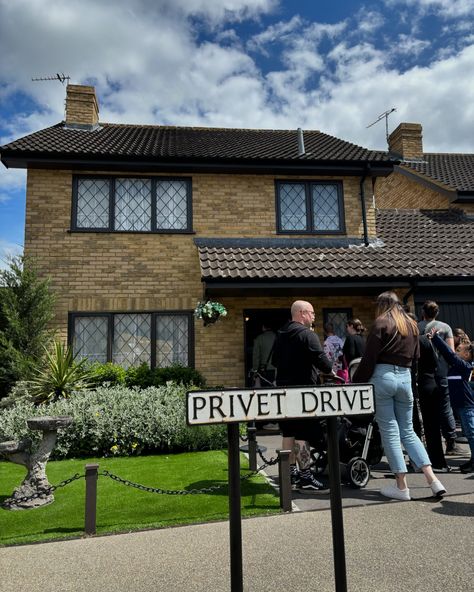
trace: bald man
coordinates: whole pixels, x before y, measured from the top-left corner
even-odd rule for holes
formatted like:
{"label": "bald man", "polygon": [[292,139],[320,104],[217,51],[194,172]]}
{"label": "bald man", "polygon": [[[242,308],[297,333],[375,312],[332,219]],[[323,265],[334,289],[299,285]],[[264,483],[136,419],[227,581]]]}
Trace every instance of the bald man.
{"label": "bald man", "polygon": [[[277,333],[272,361],[277,370],[277,386],[303,386],[316,385],[318,380],[318,371],[329,374],[332,370],[332,364],[325,354],[318,337],[311,329],[315,318],[314,308],[308,301],[298,300],[291,305],[291,320],[282,327]],[[317,419],[296,419],[280,421],[283,437],[282,448],[294,451],[290,457],[292,484],[295,489],[309,493],[327,490],[322,483],[315,479],[310,469],[310,446],[307,440],[318,431],[319,423]]]}

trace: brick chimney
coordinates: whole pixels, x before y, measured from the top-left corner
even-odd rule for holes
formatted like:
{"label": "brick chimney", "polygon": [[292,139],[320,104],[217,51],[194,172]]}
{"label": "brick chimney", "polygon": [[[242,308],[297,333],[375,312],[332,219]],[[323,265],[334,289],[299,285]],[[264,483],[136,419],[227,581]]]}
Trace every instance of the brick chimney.
{"label": "brick chimney", "polygon": [[82,129],[94,129],[98,126],[99,116],[99,109],[94,87],[82,85],[68,85],[66,99],[66,127]]}
{"label": "brick chimney", "polygon": [[423,159],[422,128],[421,124],[415,123],[400,123],[398,127],[389,135],[389,151],[393,154],[405,160],[419,159]]}

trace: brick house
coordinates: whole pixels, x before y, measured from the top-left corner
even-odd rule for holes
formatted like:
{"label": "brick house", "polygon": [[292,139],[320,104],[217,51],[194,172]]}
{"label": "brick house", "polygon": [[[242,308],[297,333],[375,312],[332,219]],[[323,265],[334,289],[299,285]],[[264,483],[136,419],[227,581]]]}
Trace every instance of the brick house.
{"label": "brick house", "polygon": [[473,272],[474,240],[474,154],[438,153],[425,153],[423,149],[421,124],[402,123],[392,133],[389,138],[390,155],[399,159],[392,174],[380,181],[377,192],[377,208],[381,208],[380,215],[382,219],[396,208],[404,231],[404,239],[409,241],[410,247],[419,259],[421,269],[411,277],[411,289],[416,312],[420,310],[425,299],[435,299],[440,305],[440,317],[454,327],[462,327],[474,339],[474,291]]}
{"label": "brick house", "polygon": [[[196,128],[101,123],[94,87],[68,85],[65,121],[1,147],[0,152],[4,166],[27,168],[25,253],[35,258],[42,272],[50,276],[57,296],[56,328],[80,353],[92,359],[129,365],[145,362],[157,367],[180,363],[198,368],[210,384],[243,385],[251,365],[251,347],[264,316],[278,327],[287,319],[291,302],[298,297],[311,300],[316,312],[316,329],[322,339],[322,322],[332,320],[342,332],[347,317],[357,316],[369,327],[374,315],[373,296],[386,289],[394,289],[413,302],[419,289],[447,284],[450,291],[465,290],[467,302],[474,278],[472,258],[473,222],[463,211],[472,212],[472,201],[448,201],[433,189],[435,214],[426,215],[417,204],[420,182],[405,177],[412,165],[386,152],[368,150],[317,131]],[[220,301],[228,308],[228,317],[207,328],[192,315],[198,301],[208,298]],[[405,195],[404,179],[413,186],[413,201],[405,203],[395,192]],[[454,240],[471,246],[460,250]]]}

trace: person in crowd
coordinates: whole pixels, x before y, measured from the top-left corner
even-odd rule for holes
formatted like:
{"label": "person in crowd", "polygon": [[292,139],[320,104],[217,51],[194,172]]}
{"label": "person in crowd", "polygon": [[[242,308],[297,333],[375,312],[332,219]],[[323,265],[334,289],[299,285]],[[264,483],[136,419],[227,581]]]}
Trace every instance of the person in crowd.
{"label": "person in crowd", "polygon": [[[291,320],[277,331],[272,361],[277,370],[277,386],[297,386],[316,385],[318,381],[318,370],[329,375],[332,370],[332,364],[325,354],[317,334],[311,330],[315,315],[313,306],[308,301],[296,300],[291,307]],[[325,486],[315,478],[310,468],[311,463],[310,446],[308,440],[315,436],[320,428],[318,420],[314,419],[291,419],[278,422],[283,436],[282,448],[293,452],[290,457],[290,466],[292,486],[300,491],[312,493],[326,490]]]}
{"label": "person in crowd", "polygon": [[344,342],[339,336],[334,333],[334,327],[332,323],[328,322],[324,326],[326,338],[324,342],[324,351],[329,360],[332,362],[332,371],[336,374],[343,369],[343,359],[342,361],[343,354],[342,350]]}
{"label": "person in crowd", "polygon": [[[275,384],[276,374],[276,369],[273,365],[271,360],[276,334],[271,326],[271,322],[264,320],[261,326],[261,333],[254,339],[252,353],[252,366],[253,386],[258,387],[268,387]],[[256,426],[268,431],[279,431],[279,424],[275,422],[264,423],[257,421]]]}
{"label": "person in crowd", "polygon": [[276,334],[272,329],[269,322],[266,321],[262,323],[262,331],[254,340],[252,354],[252,371],[254,378],[254,386],[259,387],[263,387],[267,386],[275,381],[276,368],[273,365],[271,360]]}
{"label": "person in crowd", "polygon": [[453,330],[453,334],[454,350],[462,343],[470,343],[471,341],[469,337],[462,328],[454,328]]}
{"label": "person in crowd", "polygon": [[425,335],[420,335],[419,339],[420,355],[417,366],[416,381],[419,403],[427,450],[432,466],[434,472],[449,472],[450,469],[445,459],[441,433],[440,410],[442,395],[436,379],[438,363],[438,357],[429,338]]}
{"label": "person in crowd", "polygon": [[472,382],[474,367],[473,363],[474,359],[474,342],[468,343],[460,343],[454,353],[439,335],[434,327],[427,335],[445,360],[449,366],[448,375],[448,379],[449,391],[452,405],[458,412],[460,417],[463,430],[469,444],[471,457],[468,462],[460,466],[461,472],[466,473],[474,472],[474,394]]}
{"label": "person in crowd", "polygon": [[406,477],[407,468],[402,449],[402,444],[416,467],[421,469],[434,496],[441,497],[447,491],[433,472],[428,454],[413,428],[413,400],[411,370],[413,360],[418,358],[419,352],[418,330],[417,323],[406,314],[394,292],[387,291],[379,295],[376,302],[376,318],[368,336],[366,348],[354,377],[354,382],[369,382],[374,385],[376,409],[375,417],[379,427],[383,446],[391,470],[395,475],[396,485],[387,485],[381,488],[380,492],[383,496],[399,500],[407,501],[411,499]]}
{"label": "person in crowd", "polygon": [[[453,456],[460,453],[460,449],[456,443],[456,426],[454,417],[450,402],[447,376],[448,366],[442,358],[438,364],[436,379],[440,388],[441,396],[440,413],[441,429],[446,442],[446,449],[445,454],[448,456]],[[422,307],[422,320],[418,325],[421,334],[426,334],[434,328],[445,341],[448,346],[454,351],[454,342],[452,329],[449,325],[437,319],[439,312],[439,307],[435,301],[425,301]]]}
{"label": "person in crowd", "polygon": [[366,330],[359,319],[354,318],[347,320],[346,329],[347,335],[343,347],[343,353],[347,363],[350,364],[354,359],[362,357],[365,349],[365,342],[363,334]]}
{"label": "person in crowd", "polygon": [[[455,351],[458,346],[462,343],[469,343],[472,341],[462,328],[454,328],[453,333],[454,347]],[[456,440],[457,443],[469,443],[463,432],[461,427],[461,433],[457,435]],[[453,409],[453,414],[455,418],[456,425],[460,424],[460,419],[456,409]]]}

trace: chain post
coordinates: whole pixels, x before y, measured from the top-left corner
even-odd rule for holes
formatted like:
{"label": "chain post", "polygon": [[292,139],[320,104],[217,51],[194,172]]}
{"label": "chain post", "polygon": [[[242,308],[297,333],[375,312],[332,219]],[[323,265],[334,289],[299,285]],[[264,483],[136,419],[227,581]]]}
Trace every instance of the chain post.
{"label": "chain post", "polygon": [[291,450],[277,450],[278,458],[279,483],[280,503],[280,508],[286,512],[292,512],[291,480],[290,475],[290,458]]}
{"label": "chain post", "polygon": [[257,444],[256,435],[257,429],[254,425],[253,427],[247,427],[248,441],[249,468],[252,472],[257,470]]}
{"label": "chain post", "polygon": [[85,535],[93,535],[96,531],[96,518],[97,496],[98,464],[87,464],[85,467],[86,493],[85,498]]}

